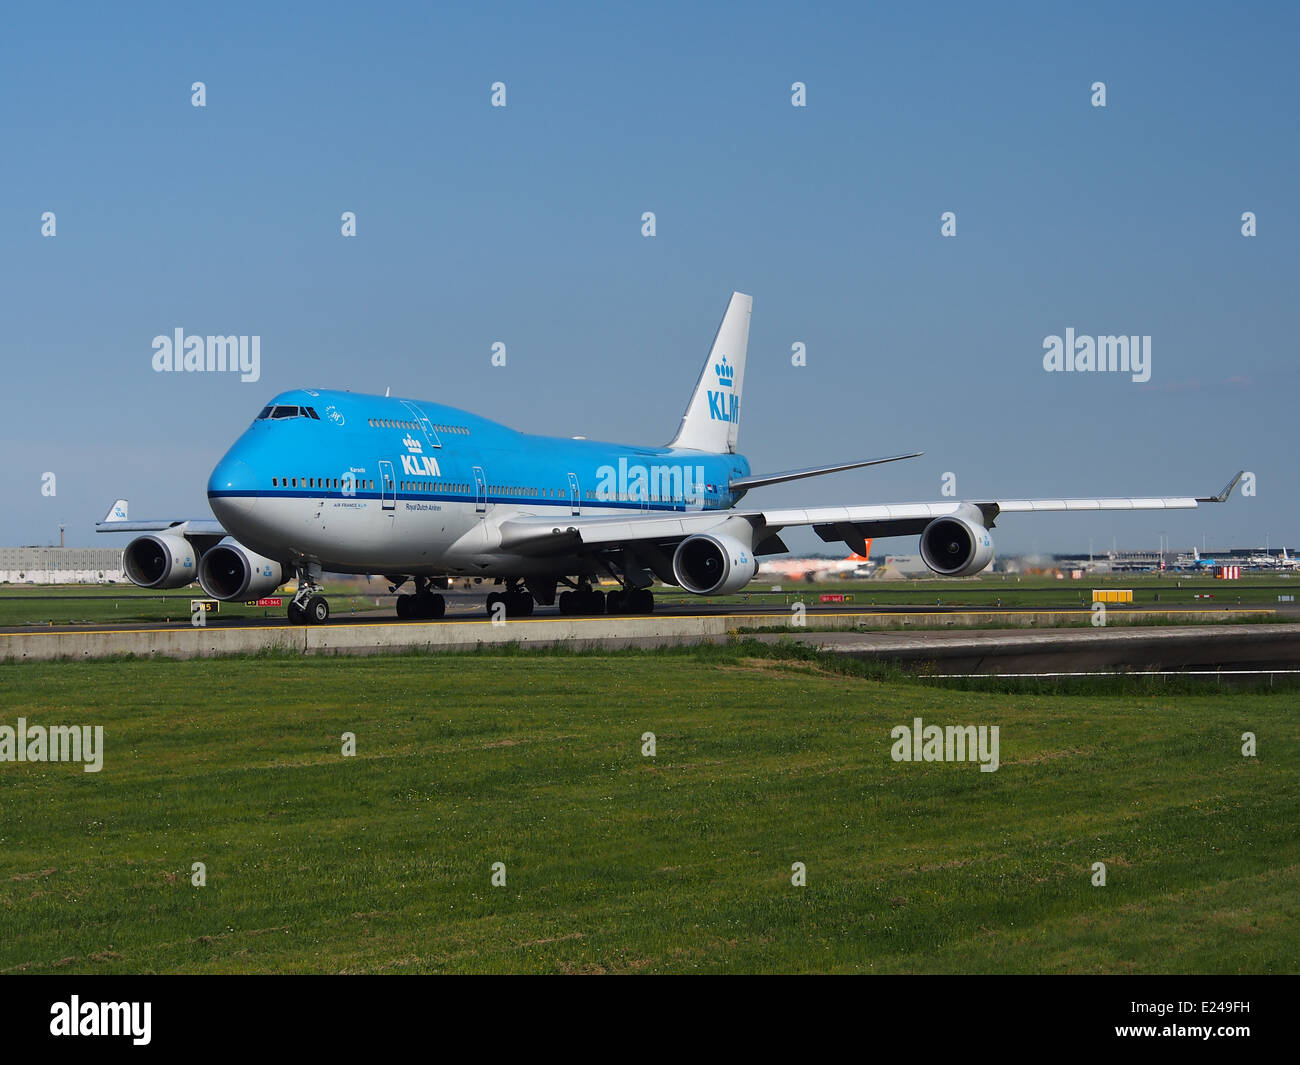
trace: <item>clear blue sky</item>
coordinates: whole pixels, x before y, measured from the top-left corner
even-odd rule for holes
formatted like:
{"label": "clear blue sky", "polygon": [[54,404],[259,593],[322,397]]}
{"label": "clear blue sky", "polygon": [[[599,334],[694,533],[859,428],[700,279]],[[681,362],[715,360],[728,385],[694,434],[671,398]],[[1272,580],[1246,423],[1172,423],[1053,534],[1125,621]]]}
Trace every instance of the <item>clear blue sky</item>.
{"label": "clear blue sky", "polygon": [[[1257,474],[1258,496],[1198,514],[1012,518],[995,534],[1001,552],[1154,545],[1163,531],[1174,546],[1300,543],[1296,475],[1298,11],[1294,5],[644,5],[236,5],[29,5],[8,9],[0,73],[4,165],[0,197],[4,543],[53,543],[64,520],[70,545],[97,543],[91,527],[115,496],[129,496],[134,516],[206,516],[205,479],[219,456],[275,391],[304,385],[407,394],[468,407],[526,430],[658,444],[670,438],[731,290],[755,296],[740,442],[757,472],[924,448],[922,460],[759,491],[749,501],[779,504],[935,499],[946,470],[964,497],[1211,492],[1242,466]],[[151,339],[180,327],[191,333],[261,335],[262,380],[153,373]],[[1142,386],[1119,374],[1048,374],[1041,368],[1044,336],[1083,332],[1152,335],[1153,379]],[[357,212],[358,237],[340,237],[340,213]],[[489,85],[506,82],[508,107],[491,108]],[[957,212],[957,237],[940,237],[940,214]],[[658,236],[641,237],[641,212],[657,212]],[[41,212],[57,213],[57,237],[40,236]],[[1107,108],[1090,106],[1092,82],[1107,83]],[[792,82],[806,82],[808,107],[790,106]],[[507,367],[490,366],[492,342],[507,343]],[[206,82],[207,108],[190,106],[193,81]],[[1240,236],[1245,210],[1257,213],[1259,236]],[[807,344],[807,367],[790,365],[793,342]],[[43,472],[57,474],[57,497],[41,495]]]}

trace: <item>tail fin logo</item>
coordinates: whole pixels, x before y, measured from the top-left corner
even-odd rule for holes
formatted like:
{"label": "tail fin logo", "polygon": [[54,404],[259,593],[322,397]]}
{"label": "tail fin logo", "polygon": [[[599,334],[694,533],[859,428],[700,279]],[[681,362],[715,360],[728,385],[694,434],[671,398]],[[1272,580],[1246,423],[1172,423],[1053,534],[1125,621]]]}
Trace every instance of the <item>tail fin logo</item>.
{"label": "tail fin logo", "polygon": [[128,502],[124,499],[117,499],[110,508],[108,512],[103,519],[103,523],[119,522],[128,520]]}
{"label": "tail fin logo", "polygon": [[711,420],[733,423],[739,423],[739,397],[719,391],[708,390],[709,415]]}
{"label": "tail fin logo", "polygon": [[710,419],[735,424],[739,423],[739,397],[731,392],[735,375],[735,369],[724,354],[719,362],[714,364],[713,368],[719,385],[728,392],[708,390],[707,394]]}
{"label": "tail fin logo", "polygon": [[725,353],[720,362],[714,365],[714,369],[720,386],[729,389],[732,387],[734,379],[734,368],[728,361]]}

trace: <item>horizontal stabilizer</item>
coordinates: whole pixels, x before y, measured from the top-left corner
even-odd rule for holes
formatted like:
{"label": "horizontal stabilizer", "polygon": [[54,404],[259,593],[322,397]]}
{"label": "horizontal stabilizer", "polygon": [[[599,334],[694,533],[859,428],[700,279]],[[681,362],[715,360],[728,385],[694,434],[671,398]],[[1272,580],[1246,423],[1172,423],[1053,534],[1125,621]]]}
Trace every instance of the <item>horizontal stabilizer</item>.
{"label": "horizontal stabilizer", "polygon": [[743,490],[859,468],[893,462],[920,456],[924,452],[918,452],[894,456],[858,461],[842,464],[783,471],[771,474],[746,477],[730,480],[730,488],[734,491]]}

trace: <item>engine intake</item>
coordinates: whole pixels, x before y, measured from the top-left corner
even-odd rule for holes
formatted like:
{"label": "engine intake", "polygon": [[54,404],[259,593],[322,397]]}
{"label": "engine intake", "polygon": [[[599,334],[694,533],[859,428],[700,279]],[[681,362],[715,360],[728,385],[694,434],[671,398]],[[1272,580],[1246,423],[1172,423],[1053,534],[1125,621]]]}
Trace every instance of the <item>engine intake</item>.
{"label": "engine intake", "polygon": [[986,528],[978,523],[961,517],[940,517],[930,522],[922,533],[920,541],[920,554],[926,566],[941,576],[967,576],[983,570],[993,560],[994,550],[990,534]]}
{"label": "engine intake", "polygon": [[686,538],[678,546],[673,557],[673,574],[680,587],[694,594],[726,594],[734,592],[745,586],[756,574],[758,566],[751,547],[732,537],[724,535],[698,534]]}
{"label": "engine intake", "polygon": [[123,568],[128,578],[136,585],[144,588],[175,589],[192,583],[196,578],[198,553],[184,536],[165,533],[150,533],[135,537],[123,550]]}
{"label": "engine intake", "polygon": [[199,565],[199,581],[205,593],[212,598],[225,601],[260,597],[271,592],[283,582],[283,571],[280,563],[254,553],[228,536],[204,554]]}

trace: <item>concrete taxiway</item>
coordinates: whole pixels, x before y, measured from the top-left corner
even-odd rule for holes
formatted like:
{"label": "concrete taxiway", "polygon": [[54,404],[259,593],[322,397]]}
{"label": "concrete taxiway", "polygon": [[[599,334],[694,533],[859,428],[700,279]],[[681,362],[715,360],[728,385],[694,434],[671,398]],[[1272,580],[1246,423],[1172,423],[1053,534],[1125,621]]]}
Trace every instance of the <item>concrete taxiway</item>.
{"label": "concrete taxiway", "polygon": [[[1164,672],[1284,672],[1300,670],[1300,624],[1107,627],[1089,630],[998,631],[829,632],[804,634],[797,639],[824,650],[873,660],[895,662],[907,669],[934,675],[989,675],[1141,671]],[[775,641],[778,637],[761,634],[758,639]]]}

